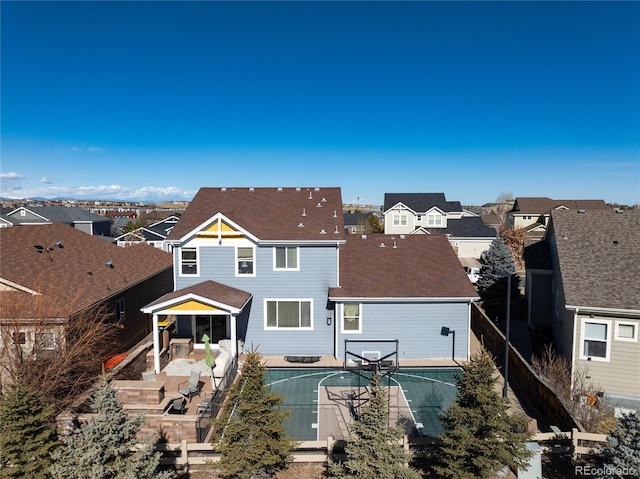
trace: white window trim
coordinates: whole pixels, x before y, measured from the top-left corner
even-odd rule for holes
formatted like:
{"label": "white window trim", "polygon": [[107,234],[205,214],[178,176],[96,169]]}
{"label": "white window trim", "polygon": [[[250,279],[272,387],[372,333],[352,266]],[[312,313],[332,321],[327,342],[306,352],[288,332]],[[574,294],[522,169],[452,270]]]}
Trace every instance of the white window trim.
{"label": "white window trim", "polygon": [[[612,323],[610,320],[606,320],[587,318],[582,318],[581,323],[580,347],[579,354],[580,359],[602,362],[610,362],[611,355]],[[604,358],[593,356],[588,356],[584,355],[585,328],[587,323],[598,324],[603,324],[607,326],[606,349],[605,357]]]}
{"label": "white window trim", "polygon": [[[634,342],[638,342],[638,333],[640,322],[626,321],[615,321],[615,335],[614,339],[618,341]],[[630,325],[634,327],[634,336],[631,338],[623,337],[619,336],[619,325]]]}
{"label": "white window trim", "polygon": [[[359,307],[359,328],[356,330],[349,330],[345,329],[344,307],[345,305],[343,302],[340,306],[340,316],[341,334],[362,334],[362,303],[357,303]],[[357,304],[355,303],[348,303],[351,304]]]}
{"label": "white window trim", "polygon": [[[314,328],[314,306],[312,298],[264,298],[263,303],[263,325],[265,331],[277,331],[284,332],[289,331],[293,332],[302,331],[312,331]],[[268,312],[267,307],[267,302],[297,302],[299,303],[306,302],[310,303],[310,326],[308,327],[287,328],[283,327],[273,327],[267,325],[267,316]]]}
{"label": "white window trim", "polygon": [[[178,252],[179,264],[178,275],[181,277],[199,277],[201,269],[200,264],[200,252],[198,247],[193,247],[180,247]],[[183,264],[182,253],[184,249],[191,249],[195,250],[196,254],[196,274],[183,273],[183,267],[182,269]]]}
{"label": "white window trim", "polygon": [[[255,246],[240,245],[235,247],[235,254],[234,267],[235,277],[256,277],[257,269],[257,265],[256,250]],[[248,248],[252,249],[253,255],[253,273],[249,274],[243,274],[239,273],[238,266],[238,254],[239,248]]]}
{"label": "white window trim", "polygon": [[[273,248],[273,271],[300,271],[300,248],[292,246],[277,246]],[[294,268],[287,267],[281,268],[277,267],[276,262],[276,254],[278,248],[283,248],[286,250],[292,248],[296,250],[296,256],[297,262],[296,260],[297,266]],[[286,258],[286,252],[285,255]]]}

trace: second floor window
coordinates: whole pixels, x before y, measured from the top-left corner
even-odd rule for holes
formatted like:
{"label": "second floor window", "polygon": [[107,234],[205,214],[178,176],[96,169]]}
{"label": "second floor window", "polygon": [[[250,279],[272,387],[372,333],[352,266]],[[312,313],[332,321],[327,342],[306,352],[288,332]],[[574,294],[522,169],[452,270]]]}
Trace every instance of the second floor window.
{"label": "second floor window", "polygon": [[275,269],[282,270],[298,270],[298,247],[275,247]]}
{"label": "second floor window", "polygon": [[430,214],[427,216],[427,220],[428,226],[441,226],[442,224],[442,216],[439,214]]}
{"label": "second floor window", "polygon": [[408,222],[406,214],[396,214],[394,215],[393,216],[393,225],[396,226],[406,226]]}
{"label": "second floor window", "polygon": [[197,262],[197,248],[181,248],[181,275],[195,275],[198,273]]}
{"label": "second floor window", "polygon": [[236,251],[237,251],[237,275],[254,275],[254,249],[251,247],[238,247]]}

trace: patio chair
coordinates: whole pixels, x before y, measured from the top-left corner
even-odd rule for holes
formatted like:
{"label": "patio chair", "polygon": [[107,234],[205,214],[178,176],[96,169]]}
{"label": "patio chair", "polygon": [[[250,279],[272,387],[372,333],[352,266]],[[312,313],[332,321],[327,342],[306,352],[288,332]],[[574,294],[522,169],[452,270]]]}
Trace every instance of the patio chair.
{"label": "patio chair", "polygon": [[142,380],[145,381],[156,381],[156,374],[154,370],[149,370],[151,371],[146,371],[142,372]]}
{"label": "patio chair", "polygon": [[200,396],[200,371],[196,370],[191,370],[191,372],[189,380],[183,382],[178,385],[178,392],[188,398],[190,403],[193,396],[196,395]]}
{"label": "patio chair", "polygon": [[184,397],[179,397],[181,398],[173,398],[169,406],[167,413],[184,414],[185,414],[185,405],[186,401]]}

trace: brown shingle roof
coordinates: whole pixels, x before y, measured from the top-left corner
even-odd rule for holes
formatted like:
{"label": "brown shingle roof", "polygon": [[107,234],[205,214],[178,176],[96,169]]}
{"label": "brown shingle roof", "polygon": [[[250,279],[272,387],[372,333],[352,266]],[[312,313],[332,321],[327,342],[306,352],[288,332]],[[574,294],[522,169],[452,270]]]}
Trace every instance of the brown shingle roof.
{"label": "brown shingle roof", "polygon": [[575,211],[553,211],[551,216],[565,296],[566,303],[572,306],[640,310],[640,213],[631,210],[618,213],[612,210],[605,211],[588,211],[582,214]]}
{"label": "brown shingle roof", "polygon": [[223,304],[239,309],[243,307],[252,296],[250,293],[213,281],[209,280],[175,291],[167,294],[149,304],[144,308],[151,308],[156,305],[161,304],[191,294],[210,299]]}
{"label": "brown shingle roof", "polygon": [[344,229],[340,188],[212,188],[201,188],[167,238],[171,240],[178,240],[208,220],[216,214],[221,213],[261,240],[338,240],[344,238]]}
{"label": "brown shingle roof", "polygon": [[478,295],[465,273],[453,249],[444,235],[407,235],[370,235],[365,238],[358,236],[348,236],[346,244],[340,248],[340,288],[330,288],[330,297],[335,298],[363,297],[374,298],[476,298]]}
{"label": "brown shingle roof", "polygon": [[548,214],[550,211],[563,206],[571,210],[583,209],[588,210],[595,210],[610,209],[603,200],[556,200],[546,197],[518,197],[511,212],[522,214]]}
{"label": "brown shingle roof", "polygon": [[[142,244],[124,248],[116,246],[104,240],[63,224],[24,226],[0,229],[0,280],[18,285],[46,295],[56,304],[57,314],[61,317],[88,307],[131,287],[137,283],[172,267],[172,255],[151,246]],[[113,267],[107,266],[108,261]],[[57,246],[58,241],[62,247]]]}

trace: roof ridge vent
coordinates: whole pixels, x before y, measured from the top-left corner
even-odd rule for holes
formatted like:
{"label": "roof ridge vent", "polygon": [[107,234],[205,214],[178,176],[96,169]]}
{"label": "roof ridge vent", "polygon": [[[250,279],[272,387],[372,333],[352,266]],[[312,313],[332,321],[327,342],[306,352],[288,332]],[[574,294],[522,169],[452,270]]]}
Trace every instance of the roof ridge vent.
{"label": "roof ridge vent", "polygon": [[325,197],[324,196],[321,200],[321,202],[327,202],[327,201]]}
{"label": "roof ridge vent", "polygon": [[252,192],[256,189],[253,187],[249,187],[249,191]]}
{"label": "roof ridge vent", "polygon": [[298,192],[302,190],[301,189],[300,187],[296,187],[296,191]]}
{"label": "roof ridge vent", "polygon": [[304,227],[304,225],[301,221],[297,226],[300,228]]}
{"label": "roof ridge vent", "polygon": [[283,190],[283,188],[281,187],[277,187],[277,191],[280,192],[284,191]]}
{"label": "roof ridge vent", "polygon": [[586,212],[587,211],[583,209],[579,209],[577,210],[578,214],[585,214]]}
{"label": "roof ridge vent", "polygon": [[361,235],[362,240],[363,239],[367,239],[367,235],[366,234],[362,234],[364,235]]}
{"label": "roof ridge vent", "polygon": [[309,199],[313,199],[312,194],[311,190],[310,192],[309,190]]}
{"label": "roof ridge vent", "polygon": [[319,187],[315,187],[314,190],[316,191],[320,191],[320,188]]}
{"label": "roof ridge vent", "polygon": [[381,241],[380,246],[381,248],[385,248],[386,247],[384,243],[382,242]]}
{"label": "roof ridge vent", "polygon": [[317,207],[319,208],[323,206],[322,205],[319,201],[316,206]]}
{"label": "roof ridge vent", "polygon": [[226,187],[222,187],[221,190],[221,192],[226,192],[227,190],[227,188]]}
{"label": "roof ridge vent", "polygon": [[625,211],[621,209],[617,209],[615,210],[616,214],[623,214],[624,212]]}
{"label": "roof ridge vent", "polygon": [[325,229],[321,229],[320,234],[324,235],[325,233],[326,235],[326,231]]}

